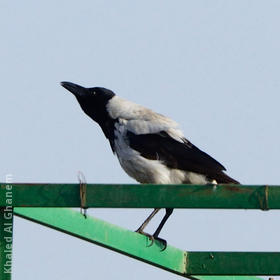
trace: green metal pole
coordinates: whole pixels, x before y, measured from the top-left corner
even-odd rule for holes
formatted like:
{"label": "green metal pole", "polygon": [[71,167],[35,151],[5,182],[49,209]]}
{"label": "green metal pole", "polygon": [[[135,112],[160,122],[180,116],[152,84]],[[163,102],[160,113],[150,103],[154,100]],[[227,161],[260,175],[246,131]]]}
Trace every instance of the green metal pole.
{"label": "green metal pole", "polygon": [[[128,185],[106,184],[87,184],[86,187],[85,207],[120,208],[201,208],[224,209],[259,209],[263,210],[274,209],[280,209],[280,186],[248,185],[154,185]],[[81,207],[80,190],[80,186],[77,184],[12,184],[13,190],[13,196],[12,207]],[[6,207],[6,202],[4,198],[5,192],[5,186],[3,183],[0,187],[0,207]]]}
{"label": "green metal pole", "polygon": [[186,270],[189,274],[194,275],[280,275],[280,252],[187,252],[187,257],[186,264],[187,262]]}
{"label": "green metal pole", "polygon": [[13,208],[8,206],[4,208],[2,206],[0,209],[0,279],[3,280],[9,280],[11,279],[12,271],[12,251],[13,229]]}

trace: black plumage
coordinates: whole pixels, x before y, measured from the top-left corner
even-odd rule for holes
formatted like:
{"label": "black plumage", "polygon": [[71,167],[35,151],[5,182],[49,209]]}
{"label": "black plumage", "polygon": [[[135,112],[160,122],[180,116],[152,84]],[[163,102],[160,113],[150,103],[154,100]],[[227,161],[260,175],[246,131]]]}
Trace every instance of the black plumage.
{"label": "black plumage", "polygon": [[224,166],[206,153],[202,151],[185,138],[182,138],[183,142],[179,142],[170,136],[164,131],[154,134],[142,134],[138,135],[128,130],[126,135],[131,148],[138,151],[142,156],[148,159],[164,161],[164,164],[170,168],[194,172],[205,175],[210,181],[215,180],[219,183],[238,183],[238,182],[222,172],[226,170]]}
{"label": "black plumage", "polygon": [[[112,91],[101,87],[85,88],[69,82],[62,82],[61,85],[74,94],[84,112],[92,119],[99,124],[103,132],[110,143],[112,150],[118,157],[120,164],[127,174],[136,180],[141,183],[166,184],[179,184],[183,183],[194,184],[206,184],[217,183],[226,184],[228,183],[235,184],[239,183],[224,173],[226,169],[217,161],[206,153],[202,151],[185,138],[182,132],[178,127],[177,123],[166,117],[142,106],[116,96]],[[169,217],[174,210],[170,208],[166,208],[166,213],[160,224],[153,235],[144,233],[144,229],[149,222],[160,209],[155,209],[138,229],[137,232],[148,235],[151,239],[158,238],[160,232]]]}

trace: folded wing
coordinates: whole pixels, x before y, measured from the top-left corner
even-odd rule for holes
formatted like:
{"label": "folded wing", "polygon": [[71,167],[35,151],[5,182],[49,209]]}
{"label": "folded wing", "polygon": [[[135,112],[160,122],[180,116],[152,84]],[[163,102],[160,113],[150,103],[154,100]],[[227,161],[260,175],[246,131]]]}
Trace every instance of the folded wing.
{"label": "folded wing", "polygon": [[136,134],[128,130],[127,133],[127,139],[131,148],[139,152],[144,158],[155,160],[161,160],[170,168],[178,169],[202,174],[211,180],[215,180],[219,183],[238,183],[237,181],[231,178],[222,171],[226,170],[224,166],[207,154],[199,149],[186,139],[182,138],[182,143],[172,137],[165,131],[161,131],[157,133],[140,134]]}

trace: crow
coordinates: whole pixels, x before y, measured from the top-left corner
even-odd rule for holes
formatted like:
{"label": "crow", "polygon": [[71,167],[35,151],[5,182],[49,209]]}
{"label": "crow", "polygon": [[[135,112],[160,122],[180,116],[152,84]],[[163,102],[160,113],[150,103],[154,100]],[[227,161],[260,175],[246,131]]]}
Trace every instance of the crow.
{"label": "crow", "polygon": [[[70,82],[61,82],[62,86],[69,91],[74,94],[82,109],[89,117],[99,124],[105,136],[109,141],[112,150],[117,156],[121,166],[127,174],[142,184],[228,184],[238,184],[240,183],[224,173],[225,167],[209,155],[198,148],[185,138],[177,123],[166,116],[156,113],[149,109],[124,99],[118,96],[111,90],[101,87],[86,88]],[[173,208],[166,208],[166,213],[153,235],[145,233],[144,229],[154,216],[160,209],[156,208],[136,231],[147,236],[153,241],[156,239],[163,242],[166,247],[166,241],[158,237],[169,216],[173,213]]]}

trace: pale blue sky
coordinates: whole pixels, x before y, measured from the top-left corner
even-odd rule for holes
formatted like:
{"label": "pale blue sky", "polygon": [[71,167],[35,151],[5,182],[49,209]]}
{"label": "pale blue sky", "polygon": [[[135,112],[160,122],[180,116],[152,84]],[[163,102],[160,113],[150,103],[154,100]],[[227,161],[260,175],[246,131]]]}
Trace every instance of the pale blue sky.
{"label": "pale blue sky", "polygon": [[[28,1],[0,1],[0,29],[1,33],[0,56],[2,136],[0,140],[0,174],[3,182],[7,173],[12,173],[16,182],[77,182],[77,171],[81,169],[90,183],[135,183],[121,169],[99,127],[83,114],[74,97],[59,85],[60,81],[67,80],[87,86],[103,86],[111,89],[121,96],[151,108],[176,120],[191,141],[226,166],[228,174],[246,184],[280,184],[279,173],[279,145],[280,141],[279,122],[280,87],[279,76],[280,55],[279,18],[280,1],[134,1]],[[14,263],[14,280],[29,279],[116,279],[177,279],[177,276],[57,232],[17,218],[15,222]],[[162,235],[171,244],[186,250],[221,250],[280,251],[279,236],[279,212],[195,210],[176,210],[163,230]],[[151,210],[140,210],[92,209],[90,214],[135,230]],[[152,233],[154,224],[149,228]]]}

